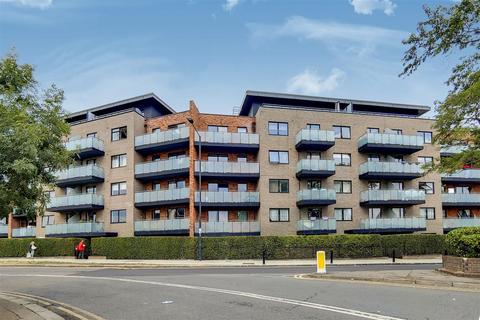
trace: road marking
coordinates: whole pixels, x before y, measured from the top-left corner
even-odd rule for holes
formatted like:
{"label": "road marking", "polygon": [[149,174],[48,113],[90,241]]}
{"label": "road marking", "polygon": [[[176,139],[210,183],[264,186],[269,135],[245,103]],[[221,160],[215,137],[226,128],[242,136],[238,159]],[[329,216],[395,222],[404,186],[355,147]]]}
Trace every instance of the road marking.
{"label": "road marking", "polygon": [[376,320],[405,320],[405,319],[393,317],[371,313],[350,309],[327,305],[308,302],[304,301],[278,297],[257,294],[253,293],[224,289],[180,284],[149,281],[122,278],[104,277],[83,276],[65,275],[53,275],[31,274],[14,275],[8,274],[0,274],[0,277],[38,277],[61,278],[97,280],[113,281],[133,283],[144,284],[168,287],[186,289],[219,293],[255,299],[293,305],[344,314],[360,318]]}

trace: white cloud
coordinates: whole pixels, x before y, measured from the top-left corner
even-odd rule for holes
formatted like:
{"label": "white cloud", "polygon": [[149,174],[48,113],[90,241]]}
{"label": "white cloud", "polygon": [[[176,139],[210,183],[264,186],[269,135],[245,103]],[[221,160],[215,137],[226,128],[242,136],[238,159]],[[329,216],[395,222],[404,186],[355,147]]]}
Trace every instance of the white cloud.
{"label": "white cloud", "polygon": [[51,6],[53,2],[53,0],[0,0],[0,3],[11,3],[23,6],[26,6],[36,8],[44,9]]}
{"label": "white cloud", "polygon": [[390,0],[350,0],[350,4],[354,7],[354,11],[359,14],[371,15],[374,10],[383,10],[384,13],[389,16],[394,14],[394,11],[397,6],[395,3]]}
{"label": "white cloud", "polygon": [[226,1],[223,5],[223,9],[226,11],[230,11],[240,3],[240,0],[226,0]]}
{"label": "white cloud", "polygon": [[288,81],[287,88],[288,92],[312,95],[317,95],[324,92],[329,92],[335,90],[343,79],[345,74],[341,69],[333,68],[330,73],[327,77],[323,77],[316,71],[312,71],[308,69],[294,76]]}

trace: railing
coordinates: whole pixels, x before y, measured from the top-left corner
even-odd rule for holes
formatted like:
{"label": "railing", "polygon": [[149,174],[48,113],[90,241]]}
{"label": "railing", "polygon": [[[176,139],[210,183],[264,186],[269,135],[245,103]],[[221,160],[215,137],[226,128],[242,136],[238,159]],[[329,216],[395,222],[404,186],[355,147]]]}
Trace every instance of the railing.
{"label": "railing", "polygon": [[73,223],[59,224],[45,225],[45,234],[48,235],[77,234],[78,233],[104,233],[104,223],[96,222],[84,222],[82,223]]}
{"label": "railing", "polygon": [[426,219],[419,217],[412,217],[410,218],[388,218],[366,219],[361,219],[361,229],[367,229],[365,230],[374,229],[426,229]]}
{"label": "railing", "polygon": [[[218,132],[200,132],[202,142],[210,143],[229,144],[259,144],[259,135],[252,133],[240,133]],[[195,135],[195,141],[199,141],[198,135]]]}
{"label": "railing", "polygon": [[323,230],[328,231],[335,231],[336,229],[336,219],[329,218],[327,219],[319,218],[321,219],[313,220],[299,220],[297,223],[297,231],[319,231]]}
{"label": "railing", "polygon": [[[255,162],[232,162],[210,161],[202,161],[202,172],[211,173],[234,173],[239,174],[243,173],[248,174],[257,174],[260,172],[259,163]],[[195,171],[198,172],[199,170],[199,162],[195,160]]]}
{"label": "railing", "polygon": [[463,227],[480,227],[480,218],[444,218],[443,221],[443,228],[446,229],[451,229]]}
{"label": "railing", "polygon": [[[259,192],[222,192],[202,191],[201,196],[202,202],[209,203],[255,203],[259,202]],[[200,196],[199,192],[195,192],[195,201],[199,201]]]}
{"label": "railing", "polygon": [[423,146],[423,138],[418,136],[402,135],[391,134],[383,133],[384,134],[376,133],[367,133],[359,138],[358,142],[358,146],[360,147],[366,144],[374,144],[391,145],[412,146],[416,146],[418,147]]}
{"label": "railing", "polygon": [[57,172],[56,175],[57,180],[64,180],[76,178],[81,177],[86,177],[91,176],[100,178],[104,178],[104,172],[103,168],[97,166],[92,164],[91,164],[89,165],[88,165],[73,167]]}
{"label": "railing", "polygon": [[8,233],[8,225],[0,224],[0,234],[4,234]]}
{"label": "railing", "polygon": [[465,151],[468,147],[469,146],[465,146],[459,145],[461,146],[446,146],[441,148],[440,151],[441,154],[454,154],[459,153]]}
{"label": "railing", "polygon": [[104,151],[104,145],[103,141],[95,137],[88,137],[79,139],[73,140],[71,140],[65,143],[66,150],[73,151],[87,149],[94,149]]}
{"label": "railing", "polygon": [[71,206],[89,205],[104,206],[104,198],[102,195],[94,194],[78,194],[76,195],[71,195],[56,197],[52,197],[47,205],[47,209],[50,208],[64,207]]}
{"label": "railing", "polygon": [[35,237],[36,233],[36,228],[34,227],[26,227],[22,228],[16,228],[12,229],[12,237]]}
{"label": "railing", "polygon": [[161,231],[184,230],[189,230],[189,219],[187,218],[185,219],[171,219],[149,220],[141,220],[135,221],[135,226],[134,224],[135,231]]}
{"label": "railing", "polygon": [[[260,233],[260,221],[232,222],[215,222],[211,221],[203,222],[202,220],[202,233],[229,233],[233,234],[246,233]],[[195,228],[196,232],[198,232],[198,223],[196,223]]]}
{"label": "railing", "polygon": [[185,199],[189,199],[189,188],[177,188],[179,189],[174,189],[155,191],[149,191],[139,192],[135,193],[135,203],[145,203],[152,202],[167,201]]}
{"label": "railing", "polygon": [[302,129],[297,133],[296,138],[296,144],[297,144],[301,141],[331,142],[335,142],[335,138],[334,133],[333,131],[320,130],[306,129]]}
{"label": "railing", "polygon": [[152,144],[172,142],[176,140],[185,139],[189,137],[189,127],[181,127],[183,128],[174,129],[163,131],[159,131],[149,134],[139,136],[135,137],[135,147]]}
{"label": "railing", "polygon": [[480,179],[480,169],[466,169],[450,174],[444,174],[446,173],[441,174],[441,177],[444,178],[451,178],[470,179]]}
{"label": "railing", "polygon": [[156,161],[146,162],[135,165],[135,174],[142,174],[159,172],[184,169],[188,168],[190,160],[188,156],[184,158],[172,159]]}
{"label": "railing", "polygon": [[360,202],[371,201],[425,201],[425,192],[422,190],[408,189],[410,190],[372,190],[362,191],[360,194]]}
{"label": "railing", "polygon": [[480,193],[443,193],[442,196],[442,202],[447,203],[467,203],[478,204],[480,207]]}
{"label": "railing", "polygon": [[314,200],[336,200],[336,194],[335,190],[331,189],[304,189],[297,192],[297,201]]}
{"label": "railing", "polygon": [[419,165],[415,164],[395,162],[386,162],[368,161],[360,165],[359,172],[360,174],[364,174],[369,172],[390,173],[395,173],[416,174],[421,174],[423,171]]}
{"label": "railing", "polygon": [[335,171],[335,161],[333,160],[323,160],[317,159],[319,160],[309,159],[301,159],[297,164],[297,172],[299,172],[303,170],[312,171]]}

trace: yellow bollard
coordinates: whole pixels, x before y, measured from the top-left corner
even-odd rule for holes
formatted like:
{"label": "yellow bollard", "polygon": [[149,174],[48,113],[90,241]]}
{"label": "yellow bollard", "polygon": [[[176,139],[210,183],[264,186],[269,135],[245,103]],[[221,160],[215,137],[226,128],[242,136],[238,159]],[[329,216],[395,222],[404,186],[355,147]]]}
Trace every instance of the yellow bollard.
{"label": "yellow bollard", "polygon": [[325,274],[326,272],[326,266],[325,255],[325,251],[317,251],[317,273],[320,273]]}

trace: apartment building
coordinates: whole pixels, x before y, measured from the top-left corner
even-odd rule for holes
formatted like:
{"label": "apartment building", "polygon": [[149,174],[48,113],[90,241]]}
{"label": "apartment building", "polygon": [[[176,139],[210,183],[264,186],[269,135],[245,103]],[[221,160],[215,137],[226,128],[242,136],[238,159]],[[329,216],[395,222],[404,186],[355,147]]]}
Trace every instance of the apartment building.
{"label": "apartment building", "polygon": [[295,235],[355,233],[359,234],[378,233],[382,234],[419,232],[444,233],[461,226],[480,225],[480,170],[468,166],[451,175],[423,172],[422,164],[460,152],[460,147],[441,148],[432,144],[432,120],[419,117],[430,110],[425,106],[247,91],[238,115],[201,114],[192,100],[187,111],[176,112],[153,93],[71,114],[67,119],[71,126],[71,135],[66,143],[67,148],[76,152],[76,163],[71,168],[58,173],[57,188],[49,191],[51,200],[43,217],[38,217],[36,225],[27,227],[28,221],[14,215],[9,222],[13,237],[81,237],[195,235],[200,231],[207,236],[240,235]]}

